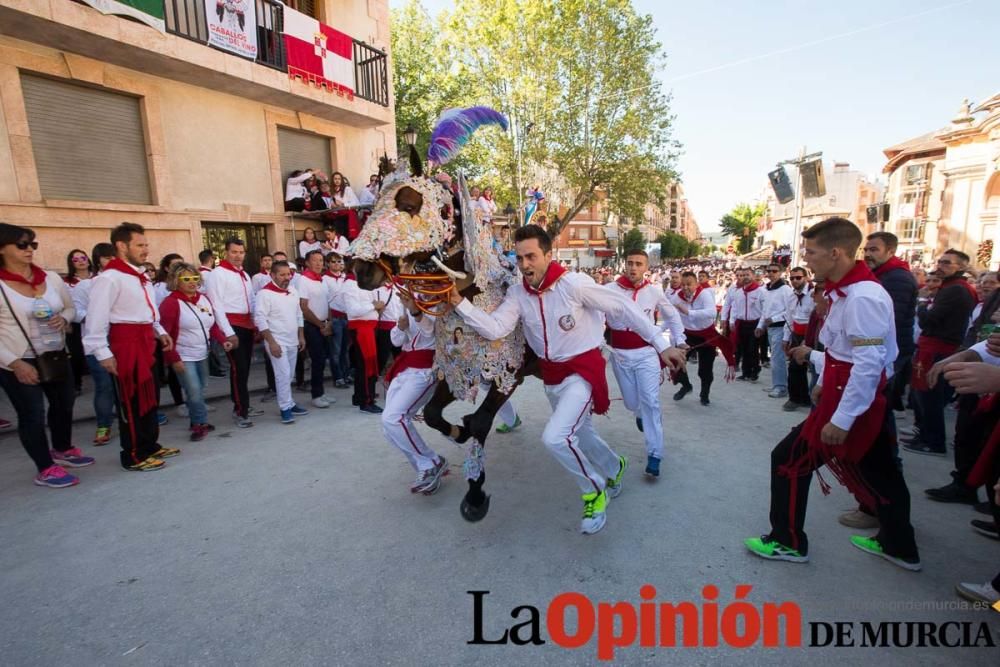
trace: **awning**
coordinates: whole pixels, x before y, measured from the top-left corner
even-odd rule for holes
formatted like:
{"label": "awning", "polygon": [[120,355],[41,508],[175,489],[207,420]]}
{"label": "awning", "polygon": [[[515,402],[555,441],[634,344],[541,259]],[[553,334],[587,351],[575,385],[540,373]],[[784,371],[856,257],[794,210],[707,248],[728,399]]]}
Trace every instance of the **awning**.
{"label": "awning", "polygon": [[594,249],[594,257],[614,257],[616,252],[612,249]]}

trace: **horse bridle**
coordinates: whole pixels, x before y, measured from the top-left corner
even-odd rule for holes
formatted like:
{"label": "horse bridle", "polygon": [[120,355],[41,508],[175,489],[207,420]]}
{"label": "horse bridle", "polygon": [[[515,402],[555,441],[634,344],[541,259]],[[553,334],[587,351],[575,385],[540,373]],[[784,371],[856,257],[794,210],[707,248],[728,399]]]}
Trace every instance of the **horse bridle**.
{"label": "horse bridle", "polygon": [[447,294],[451,291],[453,284],[452,278],[443,272],[430,274],[396,274],[388,264],[380,257],[374,261],[385,273],[389,281],[409,296],[420,311],[426,314],[436,316],[444,314],[448,301]]}

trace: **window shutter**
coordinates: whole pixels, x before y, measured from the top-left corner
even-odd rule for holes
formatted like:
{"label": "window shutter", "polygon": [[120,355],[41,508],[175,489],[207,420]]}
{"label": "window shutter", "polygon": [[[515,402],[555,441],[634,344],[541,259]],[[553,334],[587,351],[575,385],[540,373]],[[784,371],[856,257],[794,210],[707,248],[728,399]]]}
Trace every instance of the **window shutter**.
{"label": "window shutter", "polygon": [[326,137],[279,127],[278,136],[282,178],[286,180],[292,171],[310,168],[318,168],[330,175],[332,162],[331,158],[330,139]]}
{"label": "window shutter", "polygon": [[131,96],[26,74],[22,74],[21,82],[41,191],[44,198],[123,203],[152,204],[152,198],[139,99]]}

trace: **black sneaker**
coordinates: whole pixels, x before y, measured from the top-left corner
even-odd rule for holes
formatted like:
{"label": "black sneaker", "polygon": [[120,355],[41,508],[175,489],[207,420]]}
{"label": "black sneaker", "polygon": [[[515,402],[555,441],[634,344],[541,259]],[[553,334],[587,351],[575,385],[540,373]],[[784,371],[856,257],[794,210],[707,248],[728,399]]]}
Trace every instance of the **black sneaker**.
{"label": "black sneaker", "polygon": [[703,406],[710,406],[710,401],[709,397],[703,395],[700,399],[700,404]]}
{"label": "black sneaker", "polygon": [[750,381],[751,378],[747,377],[749,376],[742,375],[740,375],[736,377],[736,381]]}
{"label": "black sneaker", "polygon": [[918,441],[903,445],[902,447],[907,451],[919,454],[942,457],[946,456],[947,452],[946,447],[939,448],[933,447],[925,443]]}
{"label": "black sneaker", "polygon": [[640,432],[644,432],[643,422],[641,418],[642,417],[636,417],[635,421],[637,428]]}
{"label": "black sneaker", "polygon": [[678,401],[682,400],[686,395],[692,391],[692,387],[690,385],[684,386],[682,385],[680,389],[673,395],[673,400]]}
{"label": "black sneaker", "polygon": [[992,508],[988,502],[984,501],[985,502],[978,502],[973,505],[973,509],[977,512],[989,516],[993,515]]}
{"label": "black sneaker", "polygon": [[970,524],[974,531],[978,533],[996,540],[1000,540],[1000,529],[994,521],[987,521],[976,519],[972,519]]}
{"label": "black sneaker", "polygon": [[976,491],[954,481],[940,488],[934,488],[925,490],[925,494],[931,499],[939,502],[967,504],[972,505],[977,502],[977,496]]}
{"label": "black sneaker", "polygon": [[365,405],[359,407],[360,411],[371,414],[380,414],[384,411],[382,408],[375,404]]}

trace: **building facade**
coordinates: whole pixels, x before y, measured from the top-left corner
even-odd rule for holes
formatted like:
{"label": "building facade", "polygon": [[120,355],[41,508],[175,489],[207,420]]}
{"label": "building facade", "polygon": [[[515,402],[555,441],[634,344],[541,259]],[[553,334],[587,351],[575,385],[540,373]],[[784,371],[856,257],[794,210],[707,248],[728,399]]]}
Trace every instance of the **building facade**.
{"label": "building facade", "polygon": [[[607,198],[603,191],[598,191],[592,199],[590,205],[581,210],[575,217],[568,222],[560,233],[553,241],[553,257],[567,266],[579,268],[593,268],[613,264],[616,253],[606,227],[608,220]],[[567,211],[559,211],[561,216]]]}
{"label": "building facade", "polygon": [[146,226],[153,260],[175,251],[192,260],[204,246],[219,247],[223,238],[234,235],[247,241],[251,268],[260,252],[277,249],[289,251],[304,222],[284,212],[285,182],[291,170],[310,168],[342,173],[358,188],[366,184],[381,155],[396,153],[389,56],[389,14],[387,0],[288,0],[287,6],[274,0],[241,0],[223,5],[203,0],[50,0],[46,2],[0,0],[0,220],[36,229],[41,245],[38,257],[48,269],[64,268],[66,252],[74,248],[89,250],[123,220]]}

